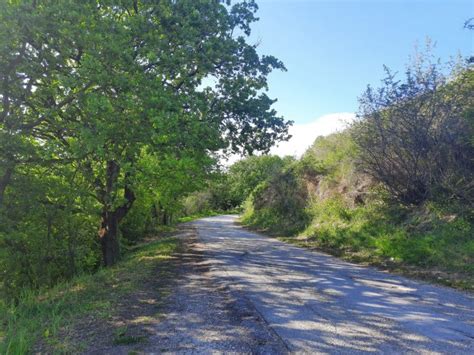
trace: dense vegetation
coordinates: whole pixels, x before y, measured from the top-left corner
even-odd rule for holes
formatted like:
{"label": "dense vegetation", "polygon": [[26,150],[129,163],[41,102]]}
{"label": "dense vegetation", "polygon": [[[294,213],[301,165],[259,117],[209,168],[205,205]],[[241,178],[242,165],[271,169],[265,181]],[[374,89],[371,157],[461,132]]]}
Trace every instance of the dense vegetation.
{"label": "dense vegetation", "polygon": [[108,266],[115,264],[129,245],[171,221],[181,207],[181,197],[203,186],[205,179],[216,170],[219,154],[265,152],[276,141],[286,139],[288,124],[271,107],[274,101],[265,94],[268,74],[275,69],[284,70],[283,63],[271,56],[261,56],[247,40],[257,7],[254,2],[190,1],[91,0],[79,1],[20,0],[0,1],[0,299],[17,300],[25,290],[46,288],[77,275],[96,271],[102,264]]}
{"label": "dense vegetation", "polygon": [[474,288],[474,128],[473,113],[474,71],[466,64],[458,64],[448,73],[425,54],[409,67],[404,80],[397,79],[389,70],[381,88],[370,88],[361,96],[359,117],[352,125],[342,132],[318,138],[299,160],[269,156],[250,157],[231,166],[225,177],[232,202],[243,207],[242,223],[262,229],[299,245],[317,248],[358,261],[368,262],[426,277],[466,288]]}

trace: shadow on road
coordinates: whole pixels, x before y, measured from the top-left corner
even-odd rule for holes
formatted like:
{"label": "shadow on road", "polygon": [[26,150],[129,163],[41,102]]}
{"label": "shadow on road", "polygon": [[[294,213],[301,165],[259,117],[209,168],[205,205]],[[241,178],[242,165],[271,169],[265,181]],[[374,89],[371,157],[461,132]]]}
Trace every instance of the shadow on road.
{"label": "shadow on road", "polygon": [[369,268],[351,264],[330,256],[301,249],[245,230],[234,224],[234,216],[219,216],[194,222],[202,243],[197,246],[205,255],[210,267],[210,275],[217,283],[236,292],[249,301],[291,350],[298,351],[345,352],[411,352],[438,352],[471,353],[474,349],[474,300],[472,296],[453,290],[417,282]]}

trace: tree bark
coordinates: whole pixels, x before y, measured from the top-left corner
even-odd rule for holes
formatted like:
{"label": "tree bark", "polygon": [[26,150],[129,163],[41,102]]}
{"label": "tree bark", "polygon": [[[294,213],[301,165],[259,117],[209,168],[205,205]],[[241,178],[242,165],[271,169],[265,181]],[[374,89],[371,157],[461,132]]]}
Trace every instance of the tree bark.
{"label": "tree bark", "polygon": [[0,179],[0,208],[2,207],[3,203],[4,195],[6,188],[8,185],[11,179],[11,177],[13,173],[13,168],[12,166],[8,166],[5,171],[3,175]]}
{"label": "tree bark", "polygon": [[118,226],[119,222],[117,216],[117,211],[103,211],[102,216],[101,227],[99,231],[99,235],[100,239],[103,258],[103,262],[105,266],[112,266],[119,260],[120,256],[120,246],[118,236]]}
{"label": "tree bark", "polygon": [[165,227],[168,223],[168,215],[166,210],[163,210],[162,221],[162,223]]}
{"label": "tree bark", "polygon": [[[120,206],[110,211],[110,201],[105,201],[101,218],[101,226],[99,230],[99,234],[103,258],[103,262],[105,266],[113,266],[120,258],[119,229],[119,225],[121,221],[126,215],[131,208],[136,198],[134,193],[129,183],[130,175],[126,172],[124,179],[124,194],[125,202]],[[113,190],[116,188],[118,181],[120,172],[120,168],[117,162],[113,161],[107,161],[107,176],[105,196],[111,198]]]}

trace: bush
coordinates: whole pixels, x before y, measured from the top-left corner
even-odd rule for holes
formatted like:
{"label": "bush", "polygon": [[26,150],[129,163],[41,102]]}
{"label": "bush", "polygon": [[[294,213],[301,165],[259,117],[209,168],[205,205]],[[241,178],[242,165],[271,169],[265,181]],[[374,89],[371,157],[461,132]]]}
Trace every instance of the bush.
{"label": "bush", "polygon": [[212,194],[208,191],[202,191],[191,194],[185,198],[184,197],[183,204],[183,214],[186,216],[200,215],[208,213],[212,211]]}
{"label": "bush", "polygon": [[243,219],[244,223],[261,227],[273,232],[278,232],[284,235],[290,235],[304,229],[308,219],[305,210],[307,199],[307,195],[306,190],[296,175],[294,168],[289,168],[277,174],[267,181],[260,184],[256,187],[247,201],[245,207],[245,213]]}
{"label": "bush", "polygon": [[219,212],[234,211],[241,202],[234,199],[229,187],[229,178],[226,174],[214,174],[209,180],[206,188],[189,194],[181,200],[182,207],[181,214],[185,216],[201,216],[213,214],[215,212]]}
{"label": "bush", "polygon": [[474,230],[472,223],[464,217],[453,216],[447,221],[445,213],[440,211],[439,206],[435,204],[425,204],[421,209],[413,210],[378,200],[374,200],[363,206],[352,207],[347,205],[342,198],[338,197],[311,205],[308,210],[311,217],[311,223],[303,233],[308,237],[312,245],[332,252],[366,260],[383,262],[389,260],[407,265],[413,265],[452,271],[470,273],[474,272],[474,251],[472,237]]}
{"label": "bush", "polygon": [[405,82],[397,81],[389,70],[381,88],[374,90],[369,86],[360,99],[359,121],[355,123],[352,130],[354,139],[360,151],[360,161],[364,170],[387,188],[393,198],[406,205],[419,205],[428,200],[441,199],[457,199],[474,206],[474,187],[472,183],[474,176],[474,148],[471,143],[474,131],[467,118],[474,104],[472,93],[474,89],[474,74],[471,68],[464,68],[460,71],[458,67],[452,68],[451,76],[445,76],[440,66],[427,60],[426,57],[420,57],[418,62],[407,70]]}
{"label": "bush", "polygon": [[[0,210],[0,297],[15,298],[19,297],[22,291],[49,287],[60,281],[69,279],[78,274],[98,269],[100,259],[96,224],[98,216],[94,212],[95,205],[85,192],[69,186],[67,176],[74,173],[67,168],[52,174],[47,170],[38,168],[27,172],[22,171],[16,175],[7,191],[4,208]],[[58,177],[61,172],[63,177]]]}
{"label": "bush", "polygon": [[238,161],[229,168],[228,177],[228,185],[233,201],[238,205],[243,203],[250,195],[258,185],[272,178],[293,162],[292,157],[281,158],[277,156],[267,155],[261,156],[251,156],[245,159]]}

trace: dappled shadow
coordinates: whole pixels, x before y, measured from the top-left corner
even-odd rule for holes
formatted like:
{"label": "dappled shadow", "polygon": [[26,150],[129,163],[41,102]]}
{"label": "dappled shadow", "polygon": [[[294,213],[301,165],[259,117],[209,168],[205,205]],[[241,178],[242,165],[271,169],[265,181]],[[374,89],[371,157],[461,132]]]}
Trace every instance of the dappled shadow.
{"label": "dappled shadow", "polygon": [[211,266],[210,274],[217,283],[236,292],[250,301],[291,350],[298,351],[341,352],[405,352],[415,351],[469,353],[474,350],[474,300],[472,296],[445,288],[417,282],[369,268],[354,265],[324,254],[307,251],[245,230],[234,224],[232,216],[220,216],[194,222],[203,245],[197,246],[204,252]]}
{"label": "dappled shadow", "polygon": [[206,259],[199,247],[194,245],[195,239],[193,235],[186,235],[186,242],[188,246],[185,252],[179,254],[179,271],[176,277],[176,283],[168,300],[168,304],[162,309],[162,316],[157,318],[151,329],[154,335],[150,338],[147,346],[140,349],[143,353],[160,353],[164,352],[177,353],[205,353],[216,352],[223,353],[234,352],[257,353],[281,353],[286,351],[283,343],[264,326],[260,323],[261,319],[256,314],[250,303],[243,297],[237,297],[230,292],[228,288],[215,282],[209,275],[209,268],[212,260]]}

